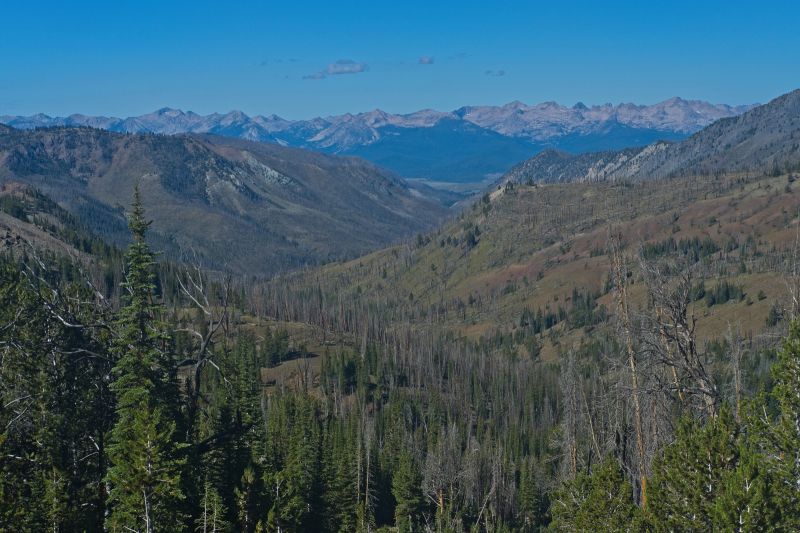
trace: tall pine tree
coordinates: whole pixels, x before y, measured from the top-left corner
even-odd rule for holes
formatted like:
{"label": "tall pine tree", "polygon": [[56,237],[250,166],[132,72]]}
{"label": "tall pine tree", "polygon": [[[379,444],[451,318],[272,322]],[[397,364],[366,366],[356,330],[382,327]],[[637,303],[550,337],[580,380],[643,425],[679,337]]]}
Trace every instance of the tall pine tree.
{"label": "tall pine tree", "polygon": [[397,503],[395,510],[395,525],[399,533],[411,533],[421,530],[421,520],[424,508],[424,502],[421,489],[422,477],[410,452],[404,450],[399,456],[397,468],[393,475],[392,482],[392,491]]}
{"label": "tall pine tree", "polygon": [[109,450],[110,467],[108,473],[110,514],[107,525],[110,530],[151,532],[180,530],[181,475],[182,461],[178,456],[178,445],[175,441],[175,421],[169,414],[175,410],[168,402],[175,397],[172,387],[170,358],[166,352],[167,339],[160,318],[163,309],[154,300],[153,256],[144,238],[148,227],[137,186],[134,198],[129,224],[133,239],[126,255],[125,280],[123,284],[125,305],[120,312],[114,349],[117,358],[112,389],[117,396],[116,423],[112,429]]}
{"label": "tall pine tree", "polygon": [[549,530],[556,532],[639,531],[643,529],[640,511],[633,501],[631,486],[614,458],[608,458],[593,468],[591,473],[581,472],[554,494],[551,510],[553,520]]}
{"label": "tall pine tree", "polygon": [[[760,436],[764,464],[760,465],[774,481],[773,491],[774,507],[780,510],[779,527],[787,531],[800,531],[800,319],[795,319],[791,324],[789,334],[778,354],[778,360],[773,369],[775,384],[772,395],[779,410],[778,418],[773,422],[767,419],[755,432]],[[767,410],[762,408],[761,412],[766,414]]]}
{"label": "tall pine tree", "polygon": [[[717,416],[702,422],[692,419],[683,419],[678,428],[675,441],[666,447],[653,464],[652,497],[648,510],[657,531],[713,531],[715,524],[715,514],[725,513],[718,500],[726,493],[727,483],[735,476],[740,460],[740,428],[736,423],[729,407],[724,405]],[[732,502],[725,507],[730,509]]]}

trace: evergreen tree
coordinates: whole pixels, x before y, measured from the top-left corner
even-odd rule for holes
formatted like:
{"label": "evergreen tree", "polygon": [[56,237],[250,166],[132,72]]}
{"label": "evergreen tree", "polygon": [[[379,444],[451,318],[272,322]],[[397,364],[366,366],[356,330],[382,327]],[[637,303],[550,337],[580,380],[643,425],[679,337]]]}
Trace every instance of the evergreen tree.
{"label": "evergreen tree", "polygon": [[353,443],[354,428],[341,422],[334,422],[331,428],[326,432],[323,450],[323,456],[325,479],[325,488],[324,497],[326,512],[326,525],[328,531],[337,532],[355,531],[357,527],[357,499],[358,492],[354,454],[356,448]]}
{"label": "evergreen tree", "polygon": [[110,370],[104,343],[105,333],[98,328],[82,327],[100,319],[90,291],[40,270],[38,264],[24,265],[4,257],[0,259],[0,394],[0,529],[16,531],[61,530],[66,531],[99,530],[102,526],[105,498],[101,481],[105,473],[104,436],[110,426],[112,404],[109,397],[106,377]]}
{"label": "evergreen tree", "polygon": [[175,398],[169,357],[165,352],[166,338],[160,318],[162,309],[154,300],[153,256],[145,240],[145,234],[149,223],[145,221],[139,193],[136,189],[129,224],[133,239],[126,255],[126,278],[123,284],[125,305],[120,311],[114,348],[117,359],[112,387],[117,399],[116,422],[111,432],[109,451],[110,466],[107,477],[110,486],[108,528],[113,531],[136,531],[151,532],[180,530],[181,472],[183,461],[178,457],[176,439],[176,422],[169,415],[172,411],[168,401]]}
{"label": "evergreen tree", "polygon": [[248,465],[244,470],[239,484],[234,491],[237,513],[238,526],[239,531],[246,532],[250,532],[254,530],[258,521],[259,516],[258,507],[258,497],[260,493],[260,480],[256,475],[254,468]]}
{"label": "evergreen tree", "polygon": [[737,467],[733,470],[724,471],[721,479],[722,487],[711,510],[712,521],[716,530],[742,532],[775,530],[781,522],[783,510],[774,496],[775,485],[766,465],[766,458],[755,449],[749,439],[741,438],[738,453],[739,457]]}
{"label": "evergreen tree", "polygon": [[702,425],[696,420],[683,419],[680,423],[675,441],[667,447],[653,465],[654,474],[650,484],[651,496],[648,509],[658,531],[708,531],[714,529],[714,517],[720,510],[718,500],[726,493],[726,480],[733,476],[739,464],[740,450],[739,428],[734,419],[729,407],[725,404],[717,416]]}
{"label": "evergreen tree", "polygon": [[[790,326],[790,332],[778,354],[778,360],[773,369],[773,376],[775,383],[772,395],[779,410],[778,419],[774,422],[765,419],[762,426],[756,430],[756,434],[762,436],[763,461],[764,467],[774,479],[774,489],[775,505],[781,510],[780,525],[786,530],[800,531],[800,392],[800,323],[800,319],[795,319]],[[767,409],[761,409],[762,414]]]}
{"label": "evergreen tree", "polygon": [[323,477],[321,470],[321,434],[314,400],[306,395],[284,394],[271,399],[268,409],[266,438],[267,444],[263,458],[265,491],[271,503],[267,516],[266,527],[267,531],[290,531],[319,530],[323,521],[322,504]]}
{"label": "evergreen tree", "polygon": [[591,473],[581,472],[554,494],[551,507],[552,521],[549,528],[553,531],[576,532],[618,531],[639,531],[643,529],[640,511],[634,502],[632,488],[615,459],[609,457],[602,463],[596,466]]}
{"label": "evergreen tree", "polygon": [[217,533],[223,531],[227,531],[229,527],[225,519],[226,511],[220,495],[214,486],[210,481],[206,480],[203,485],[203,489],[201,495],[199,514],[195,522],[195,531],[202,533]]}
{"label": "evergreen tree", "polygon": [[320,436],[316,410],[310,397],[303,395],[296,398],[292,433],[284,471],[287,485],[285,495],[286,499],[282,514],[284,521],[297,531],[314,526],[319,527],[319,520],[320,456]]}
{"label": "evergreen tree", "polygon": [[424,509],[424,502],[421,488],[422,478],[411,454],[407,451],[403,451],[399,457],[396,469],[392,478],[392,492],[397,503],[395,510],[395,525],[399,533],[411,533],[421,530],[421,520]]}
{"label": "evergreen tree", "polygon": [[546,508],[546,500],[543,492],[538,483],[537,474],[535,464],[531,461],[526,461],[521,468],[518,492],[519,498],[518,502],[519,512],[518,520],[520,527],[523,531],[533,533],[541,530],[546,522],[545,512]]}

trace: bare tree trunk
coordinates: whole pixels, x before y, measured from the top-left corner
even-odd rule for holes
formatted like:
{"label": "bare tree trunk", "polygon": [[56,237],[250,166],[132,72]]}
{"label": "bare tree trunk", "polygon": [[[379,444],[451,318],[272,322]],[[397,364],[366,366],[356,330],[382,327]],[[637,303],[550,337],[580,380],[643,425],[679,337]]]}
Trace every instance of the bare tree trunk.
{"label": "bare tree trunk", "polygon": [[594,428],[593,417],[589,407],[588,401],[584,389],[581,390],[583,400],[587,415],[588,423],[590,434],[595,452],[597,456],[598,461],[602,460],[602,456],[601,452]]}
{"label": "bare tree trunk", "polygon": [[631,376],[631,394],[634,411],[634,426],[637,444],[638,466],[641,494],[641,508],[647,508],[647,483],[645,463],[645,451],[642,427],[642,419],[639,392],[639,380],[636,354],[633,343],[628,305],[626,282],[627,274],[620,251],[618,239],[613,235],[611,239],[612,257],[615,283],[617,294],[617,301]]}
{"label": "bare tree trunk", "polygon": [[728,342],[732,360],[731,361],[734,384],[735,417],[737,422],[740,422],[741,418],[740,414],[741,410],[741,341],[738,327],[735,334],[729,323],[728,328]]}
{"label": "bare tree trunk", "polygon": [[153,533],[153,528],[150,515],[150,503],[146,489],[143,489],[144,508],[145,528],[145,533]]}
{"label": "bare tree trunk", "polygon": [[[667,338],[663,317],[663,308],[657,305],[656,312],[656,316],[659,327],[659,337],[662,347],[662,348],[667,355],[666,359],[670,361],[674,359],[672,346]],[[682,405],[685,399],[680,381],[677,373],[677,369],[675,365],[667,365],[669,366],[675,390]]]}
{"label": "bare tree trunk", "polygon": [[579,409],[577,394],[578,380],[575,369],[575,355],[571,350],[567,355],[567,359],[563,362],[560,379],[560,385],[564,405],[561,424],[563,428],[562,449],[566,462],[567,470],[565,474],[568,479],[573,479],[577,476],[578,466],[578,442],[577,429]]}

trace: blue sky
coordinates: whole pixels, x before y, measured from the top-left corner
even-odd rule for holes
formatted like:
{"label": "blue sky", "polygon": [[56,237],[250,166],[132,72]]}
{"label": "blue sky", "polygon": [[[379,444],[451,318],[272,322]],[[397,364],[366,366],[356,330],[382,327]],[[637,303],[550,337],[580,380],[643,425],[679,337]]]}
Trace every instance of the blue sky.
{"label": "blue sky", "polygon": [[3,2],[0,20],[0,114],[79,113],[130,116],[167,106],[203,113],[239,109],[251,114],[277,114],[291,119],[383,108],[391,112],[408,112],[423,108],[450,110],[464,105],[501,104],[517,99],[531,104],[552,99],[562,104],[618,102],[653,103],[674,96],[735,104],[761,102],[800,86],[799,2],[632,1],[624,2],[417,2],[364,2],[124,1],[15,1]]}

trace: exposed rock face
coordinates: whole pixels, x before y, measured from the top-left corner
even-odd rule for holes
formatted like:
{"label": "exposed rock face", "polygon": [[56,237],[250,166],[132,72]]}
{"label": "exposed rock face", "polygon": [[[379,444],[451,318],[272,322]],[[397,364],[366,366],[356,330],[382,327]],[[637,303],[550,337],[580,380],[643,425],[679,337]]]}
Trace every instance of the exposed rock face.
{"label": "exposed rock face", "polygon": [[681,175],[711,174],[717,172],[792,170],[800,166],[800,90],[795,90],[737,116],[721,119],[682,141],[673,143],[657,142],[641,148],[574,155],[553,151],[545,151],[511,169],[501,180],[546,182],[653,179]]}

